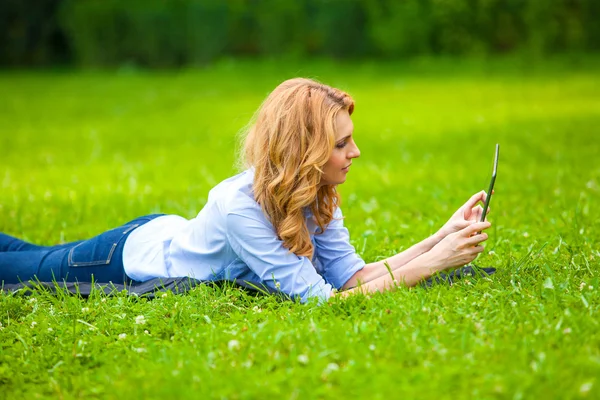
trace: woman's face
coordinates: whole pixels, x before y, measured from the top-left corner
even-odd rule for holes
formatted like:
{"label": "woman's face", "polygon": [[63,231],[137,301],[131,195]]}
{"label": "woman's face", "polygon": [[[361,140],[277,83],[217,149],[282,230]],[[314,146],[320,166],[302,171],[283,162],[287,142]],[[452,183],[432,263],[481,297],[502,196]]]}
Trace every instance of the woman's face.
{"label": "woman's face", "polygon": [[337,185],[345,182],[353,158],[360,157],[360,151],[353,139],[352,135],[354,128],[353,123],[347,111],[341,110],[336,117],[336,130],[335,145],[333,151],[329,159],[323,168],[323,173],[320,184],[323,185]]}

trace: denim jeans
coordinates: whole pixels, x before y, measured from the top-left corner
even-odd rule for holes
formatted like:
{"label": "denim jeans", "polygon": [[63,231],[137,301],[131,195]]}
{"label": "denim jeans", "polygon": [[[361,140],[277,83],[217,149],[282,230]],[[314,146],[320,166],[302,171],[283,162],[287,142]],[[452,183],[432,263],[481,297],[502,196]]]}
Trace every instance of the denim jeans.
{"label": "denim jeans", "polygon": [[122,283],[126,284],[133,281],[125,274],[122,257],[123,250],[127,236],[136,228],[164,214],[154,214],[135,219],[119,227],[105,232],[90,239],[54,246],[40,246],[29,243],[5,234],[0,233],[0,288],[3,283],[17,283],[22,281],[35,280],[46,282],[58,281],[75,282]]}

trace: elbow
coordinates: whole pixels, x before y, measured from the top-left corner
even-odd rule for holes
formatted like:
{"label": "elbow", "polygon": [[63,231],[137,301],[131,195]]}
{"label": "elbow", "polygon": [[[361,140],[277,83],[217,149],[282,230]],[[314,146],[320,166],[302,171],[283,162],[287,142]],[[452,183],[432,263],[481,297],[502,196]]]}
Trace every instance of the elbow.
{"label": "elbow", "polygon": [[364,283],[364,269],[361,269],[353,274],[346,282],[341,288],[341,290],[346,290],[354,288]]}

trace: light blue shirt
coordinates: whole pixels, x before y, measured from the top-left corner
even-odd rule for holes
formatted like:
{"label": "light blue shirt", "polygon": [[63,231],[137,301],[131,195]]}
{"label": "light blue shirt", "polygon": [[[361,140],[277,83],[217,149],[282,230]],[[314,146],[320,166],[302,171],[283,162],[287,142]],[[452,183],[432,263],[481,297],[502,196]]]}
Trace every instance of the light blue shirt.
{"label": "light blue shirt", "polygon": [[158,277],[191,277],[202,280],[214,281],[239,279],[264,285],[305,302],[312,297],[318,297],[321,301],[329,299],[333,288],[339,289],[358,271],[366,265],[349,242],[349,233],[343,224],[342,213],[339,208],[335,211],[334,218],[322,234],[315,234],[319,230],[309,211],[305,212],[307,224],[315,250],[313,259],[296,255],[284,247],[275,230],[254,198],[252,190],[254,170],[249,169],[220,183],[210,191],[207,203],[196,218],[190,220],[174,215],[159,217],[138,228],[127,238],[123,255],[125,271],[133,280],[144,281]]}

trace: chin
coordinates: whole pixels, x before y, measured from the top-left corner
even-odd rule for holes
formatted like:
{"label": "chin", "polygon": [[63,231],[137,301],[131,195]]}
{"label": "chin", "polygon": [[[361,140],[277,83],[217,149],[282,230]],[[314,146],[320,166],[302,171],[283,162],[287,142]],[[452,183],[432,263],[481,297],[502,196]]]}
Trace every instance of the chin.
{"label": "chin", "polygon": [[320,186],[324,186],[327,185],[332,186],[336,186],[345,182],[347,178],[344,173],[336,179],[331,179],[321,180]]}

